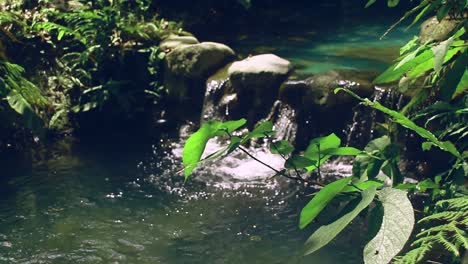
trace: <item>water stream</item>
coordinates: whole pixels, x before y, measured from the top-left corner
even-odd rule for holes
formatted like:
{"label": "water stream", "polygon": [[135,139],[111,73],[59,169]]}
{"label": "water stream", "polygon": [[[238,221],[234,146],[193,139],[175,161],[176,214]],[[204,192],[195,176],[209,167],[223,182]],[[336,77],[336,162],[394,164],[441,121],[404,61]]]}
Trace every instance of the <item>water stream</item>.
{"label": "water stream", "polygon": [[301,257],[301,246],[310,231],[302,231],[297,228],[298,214],[304,202],[301,189],[285,181],[271,180],[254,180],[258,172],[251,169],[248,177],[229,181],[238,184],[234,186],[207,184],[203,177],[210,178],[206,172],[199,171],[190,182],[184,185],[180,174],[175,173],[180,167],[180,162],[170,154],[170,150],[159,147],[161,143],[147,143],[153,148],[128,151],[125,146],[111,147],[109,151],[98,151],[93,148],[64,156],[53,158],[31,169],[18,169],[8,175],[3,175],[0,187],[0,263],[326,263],[359,263],[361,248],[355,243],[363,239],[359,231],[348,230],[334,243],[318,253],[306,258]]}
{"label": "water stream", "polygon": [[[12,164],[0,176],[0,263],[168,263],[220,263],[224,264],[253,263],[325,263],[362,263],[362,250],[365,243],[365,226],[362,221],[357,221],[329,245],[313,255],[302,257],[302,245],[318,224],[327,222],[337,211],[338,204],[328,209],[318,222],[306,230],[299,230],[297,225],[300,211],[309,198],[304,195],[313,191],[282,179],[274,178],[270,170],[239,153],[197,171],[192,180],[184,184],[180,171],[182,167],[180,161],[181,143],[176,140],[144,141],[136,146],[124,139],[104,146],[96,146],[49,158],[31,168]],[[405,42],[403,37],[377,43],[374,38],[385,29],[381,26],[366,26],[346,30],[338,29],[338,33],[316,39],[314,32],[305,33],[301,38],[263,38],[259,40],[244,38],[235,49],[239,51],[264,51],[267,40],[271,51],[292,61],[297,67],[300,74],[316,73],[333,68],[351,68],[381,70],[390,62],[380,56]],[[270,117],[274,122],[280,138],[293,140],[297,129],[294,110],[276,102]],[[331,163],[323,171],[328,175],[336,177],[349,173],[351,164]],[[252,149],[254,155],[274,166],[281,167],[284,161],[280,157],[266,153],[262,148]],[[205,118],[212,118],[214,105],[205,102]],[[362,137],[359,130],[351,125],[351,137]],[[219,83],[213,85],[207,94],[216,93]],[[208,146],[214,151],[219,145],[212,141]],[[374,55],[363,50],[376,50]]]}

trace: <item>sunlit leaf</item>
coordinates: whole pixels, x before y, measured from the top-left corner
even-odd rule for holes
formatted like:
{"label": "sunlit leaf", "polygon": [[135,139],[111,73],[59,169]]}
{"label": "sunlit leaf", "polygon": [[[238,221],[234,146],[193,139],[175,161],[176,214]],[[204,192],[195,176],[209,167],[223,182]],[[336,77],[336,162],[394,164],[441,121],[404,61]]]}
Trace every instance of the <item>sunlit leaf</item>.
{"label": "sunlit leaf", "polygon": [[378,192],[379,201],[383,204],[384,212],[382,222],[380,229],[376,236],[365,246],[364,253],[364,260],[365,264],[384,264],[388,263],[403,249],[411,234],[415,221],[413,208],[411,203],[407,197],[407,193],[403,191],[391,188],[385,188]]}
{"label": "sunlit leaf", "polygon": [[433,47],[431,49],[434,55],[434,69],[436,73],[439,73],[442,68],[443,61],[452,42],[453,42],[453,38],[450,38],[446,40],[441,42],[437,45]]}
{"label": "sunlit leaf", "polygon": [[322,153],[330,149],[338,148],[341,143],[341,139],[333,133],[325,137],[321,137],[312,139],[309,144],[304,154],[304,156],[312,160],[316,160],[318,162],[313,166],[308,167],[307,170],[310,171],[315,170],[319,166],[329,159],[331,156]]}
{"label": "sunlit leaf", "polygon": [[206,146],[208,140],[216,136],[223,135],[226,131],[230,133],[242,126],[246,123],[246,119],[242,119],[235,121],[230,121],[223,123],[216,121],[210,121],[202,125],[202,126],[199,130],[192,134],[186,142],[184,146],[182,158],[184,166],[184,171],[185,179],[187,179],[200,161]]}

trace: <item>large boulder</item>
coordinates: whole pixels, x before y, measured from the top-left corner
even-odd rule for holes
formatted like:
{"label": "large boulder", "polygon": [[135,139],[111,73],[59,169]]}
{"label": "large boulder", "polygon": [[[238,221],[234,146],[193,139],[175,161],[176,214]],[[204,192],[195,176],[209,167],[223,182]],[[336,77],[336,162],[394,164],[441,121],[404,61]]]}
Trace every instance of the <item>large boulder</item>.
{"label": "large boulder", "polygon": [[190,101],[195,109],[201,106],[203,100],[204,90],[204,83],[207,77],[215,71],[234,59],[234,51],[226,45],[212,42],[204,42],[196,44],[184,44],[196,41],[193,39],[179,37],[171,40],[169,39],[164,43],[161,44],[169,50],[165,58],[164,75],[164,86],[168,89],[170,98],[178,103],[182,103],[186,101]]}
{"label": "large boulder", "polygon": [[341,132],[345,130],[353,117],[352,107],[359,102],[344,92],[334,93],[335,88],[340,87],[347,88],[359,95],[364,97],[368,97],[372,95],[374,91],[374,87],[372,81],[377,73],[369,72],[362,72],[354,70],[333,70],[317,74],[303,80],[289,80],[282,85],[279,96],[281,101],[289,105],[295,110],[296,114],[297,130],[295,143],[299,148],[307,146],[310,139],[310,135],[325,135],[331,133],[337,133],[343,136]]}
{"label": "large boulder", "polygon": [[435,16],[428,19],[421,24],[420,32],[419,37],[419,42],[422,44],[428,43],[436,41],[442,41],[448,39],[449,35],[456,27],[459,22],[458,20],[446,18],[439,21]]}
{"label": "large boulder", "polygon": [[292,66],[290,62],[275,55],[271,54],[264,54],[247,58],[243,60],[234,62],[225,66],[208,79],[206,86],[207,90],[205,97],[205,106],[210,105],[215,106],[204,109],[204,116],[219,116],[229,112],[230,118],[235,118],[246,117],[251,125],[268,114],[274,102],[277,98],[279,89],[281,85],[287,78],[292,70]]}
{"label": "large boulder", "polygon": [[364,72],[353,70],[333,70],[317,74],[304,80],[291,80],[284,83],[280,90],[280,100],[281,100],[300,110],[317,110],[324,111],[342,105],[347,105],[353,101],[352,97],[345,93],[334,94],[335,88],[340,87],[347,88],[359,95],[365,97],[372,95],[374,88],[372,81],[377,74],[373,72]]}
{"label": "large boulder", "polygon": [[201,42],[203,43],[188,45],[180,45],[166,55],[166,70],[174,75],[193,79],[207,77],[216,70],[223,66],[226,63],[234,58],[234,51],[229,47],[223,44],[211,42]]}

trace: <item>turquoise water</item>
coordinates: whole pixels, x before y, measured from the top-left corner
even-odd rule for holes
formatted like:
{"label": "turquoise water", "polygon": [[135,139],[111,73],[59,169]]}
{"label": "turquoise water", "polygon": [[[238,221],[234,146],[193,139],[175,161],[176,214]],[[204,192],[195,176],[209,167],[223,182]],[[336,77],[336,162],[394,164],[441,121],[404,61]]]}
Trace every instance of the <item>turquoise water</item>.
{"label": "turquoise water", "polygon": [[245,35],[239,36],[231,42],[234,49],[244,56],[251,54],[272,53],[291,61],[295,67],[298,75],[308,75],[334,69],[351,69],[382,72],[399,56],[399,48],[410,40],[418,31],[417,25],[406,32],[402,27],[397,28],[380,41],[380,38],[389,25],[385,25],[381,23],[369,24],[357,24],[349,26],[341,25],[326,29],[316,29],[275,33],[266,33],[266,35]]}
{"label": "turquoise water", "polygon": [[195,179],[186,185],[182,186],[182,177],[174,172],[181,167],[178,161],[168,157],[168,153],[154,147],[149,143],[140,149],[129,150],[121,146],[104,151],[92,149],[53,157],[31,168],[10,167],[8,175],[2,175],[0,183],[0,263],[258,263],[360,263],[363,242],[362,227],[357,224],[328,247],[306,258],[301,257],[302,244],[313,230],[300,231],[297,226],[298,214],[305,201],[302,191],[286,182],[227,189],[209,187]]}

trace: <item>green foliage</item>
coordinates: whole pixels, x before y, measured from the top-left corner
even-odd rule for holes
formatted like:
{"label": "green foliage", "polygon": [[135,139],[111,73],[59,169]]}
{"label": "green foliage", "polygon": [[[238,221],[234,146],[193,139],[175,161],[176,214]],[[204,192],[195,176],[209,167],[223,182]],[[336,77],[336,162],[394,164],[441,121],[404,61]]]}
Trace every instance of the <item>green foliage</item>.
{"label": "green foliage", "polygon": [[[239,120],[226,122],[224,123],[216,121],[211,121],[204,124],[202,126],[198,131],[191,135],[184,145],[183,156],[183,163],[185,167],[184,172],[186,180],[198,164],[202,161],[201,158],[205,149],[207,142],[211,139],[217,136],[228,135],[244,125],[246,122],[245,118]],[[206,161],[216,155],[216,153],[210,155],[203,161]],[[222,154],[229,148],[223,148],[220,154]]]}
{"label": "green foliage", "polygon": [[329,202],[345,188],[349,183],[351,181],[351,177],[347,177],[336,181],[331,183],[327,185],[319,191],[307,205],[301,210],[299,226],[302,229],[312,222],[323,209],[327,206]]}
{"label": "green foliage", "polygon": [[460,153],[451,142],[447,141],[442,142],[432,133],[428,130],[415,124],[414,122],[399,112],[390,109],[384,106],[378,102],[373,102],[366,98],[362,98],[358,96],[349,90],[341,88],[337,88],[334,92],[344,91],[350,94],[354,97],[360,100],[365,105],[371,107],[388,115],[393,118],[393,121],[408,129],[412,130],[425,139],[431,144],[438,147],[442,150],[446,151],[450,153],[458,159],[463,159]]}
{"label": "green foliage", "polygon": [[25,126],[37,134],[41,134],[43,127],[43,121],[39,114],[39,109],[46,107],[49,104],[47,99],[42,95],[40,90],[33,84],[23,77],[24,70],[21,66],[4,61],[0,61],[0,99],[6,99],[10,107],[23,117]]}
{"label": "green foliage", "polygon": [[[376,194],[376,188],[377,187],[373,186],[362,192],[362,197],[360,201],[353,210],[339,218],[331,224],[322,226],[309,237],[305,244],[306,251],[305,255],[310,254],[318,250],[332,241],[345,227],[349,225],[351,221],[355,219],[362,211],[370,205],[374,198]],[[328,185],[326,188],[331,185]]]}
{"label": "green foliage", "polygon": [[[402,256],[395,259],[395,263],[401,264],[412,263],[423,263],[424,260],[429,260],[433,257],[440,258],[440,254],[444,255],[448,253],[460,259],[462,250],[468,248],[468,237],[466,231],[468,228],[468,198],[465,196],[446,200],[442,200],[436,203],[436,209],[433,213],[421,219],[417,224],[427,226],[428,223],[435,223],[427,228],[423,228],[416,236],[416,240],[411,245],[413,249]],[[438,248],[442,248],[446,251],[434,251]]]}
{"label": "green foliage", "polygon": [[391,142],[390,138],[387,136],[383,136],[369,142],[365,148],[363,154],[357,155],[353,163],[353,176],[362,180],[373,180],[378,179],[382,181],[386,179],[378,176],[385,176],[392,180],[393,185],[395,186],[403,182],[403,177],[398,166],[400,159],[400,154],[399,147]]}

